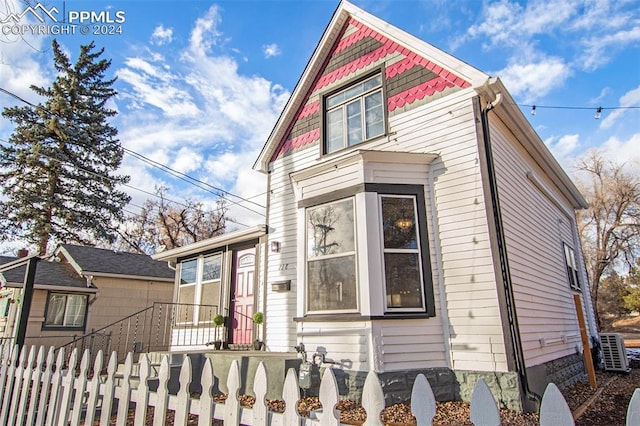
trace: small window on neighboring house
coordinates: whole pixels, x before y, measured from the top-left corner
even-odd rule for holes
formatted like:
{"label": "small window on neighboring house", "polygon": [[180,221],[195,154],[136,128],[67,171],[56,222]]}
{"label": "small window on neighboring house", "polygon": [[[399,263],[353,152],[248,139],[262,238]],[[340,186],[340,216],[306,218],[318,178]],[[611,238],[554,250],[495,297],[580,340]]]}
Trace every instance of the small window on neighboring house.
{"label": "small window on neighboring house", "polygon": [[83,329],[85,325],[88,295],[78,294],[49,293],[46,307],[44,328],[64,328]]}
{"label": "small window on neighboring house", "polygon": [[363,81],[358,82],[340,91],[325,98],[325,154],[352,146],[384,134],[385,130],[383,101],[382,76],[378,74]]}
{"label": "small window on neighboring house", "polygon": [[222,267],[222,255],[218,253],[184,261],[180,263],[180,277],[178,297],[179,309],[176,315],[179,323],[189,323],[210,322],[214,315],[218,313]]}
{"label": "small window on neighboring house", "polygon": [[568,277],[570,285],[573,289],[580,290],[581,286],[579,274],[576,260],[574,250],[567,245],[563,243],[564,249],[565,260]]}
{"label": "small window on neighboring house", "polygon": [[415,196],[399,195],[379,195],[382,223],[382,241],[384,257],[384,269],[386,300],[387,311],[413,311],[425,309],[424,284],[420,237],[419,233],[417,209]]}
{"label": "small window on neighboring house", "polygon": [[346,311],[355,311],[357,307],[356,252],[354,213],[354,198],[342,200],[308,208],[306,212],[307,232],[307,307],[309,312]]}

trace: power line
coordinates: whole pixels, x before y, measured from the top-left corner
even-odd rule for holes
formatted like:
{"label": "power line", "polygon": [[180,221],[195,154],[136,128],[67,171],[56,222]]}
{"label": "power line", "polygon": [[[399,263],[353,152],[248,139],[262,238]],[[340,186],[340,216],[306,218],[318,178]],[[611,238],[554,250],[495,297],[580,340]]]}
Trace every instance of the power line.
{"label": "power line", "polygon": [[[216,187],[208,183],[176,170],[170,167],[149,158],[137,152],[122,146],[123,151],[148,164],[172,176],[180,179],[202,190],[227,200],[232,205],[236,205],[258,215],[265,216],[265,214],[240,204],[240,202],[229,200],[218,193],[212,192],[210,189],[235,197],[243,202],[250,203],[261,208],[266,207],[249,199],[232,193],[221,188]],[[36,105],[28,101],[16,94],[0,87],[0,92],[4,93],[34,108],[40,109],[51,115],[65,119],[57,113],[51,111],[40,105]]]}

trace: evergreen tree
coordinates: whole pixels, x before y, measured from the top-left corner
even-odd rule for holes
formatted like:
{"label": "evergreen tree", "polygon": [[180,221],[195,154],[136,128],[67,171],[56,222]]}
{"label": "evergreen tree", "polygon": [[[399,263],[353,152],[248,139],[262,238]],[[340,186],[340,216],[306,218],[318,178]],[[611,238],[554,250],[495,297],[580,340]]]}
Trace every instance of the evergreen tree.
{"label": "evergreen tree", "polygon": [[116,136],[118,131],[107,121],[118,113],[106,106],[107,102],[117,93],[112,86],[115,79],[105,79],[105,74],[112,62],[101,57],[105,49],[95,50],[95,43],[82,46],[76,63],[72,64],[57,42],[53,40],[52,45],[54,65],[58,75],[50,88],[31,86],[32,90],[45,99],[41,104],[5,108],[2,114],[16,125],[7,143],[0,145],[0,180],[4,197],[0,202],[0,239],[23,238],[38,247],[39,253],[44,254],[50,241],[63,242],[90,243],[92,239],[114,241],[114,222],[123,219],[122,209],[131,198],[116,187],[129,181],[129,177],[115,174],[122,161],[123,150]]}

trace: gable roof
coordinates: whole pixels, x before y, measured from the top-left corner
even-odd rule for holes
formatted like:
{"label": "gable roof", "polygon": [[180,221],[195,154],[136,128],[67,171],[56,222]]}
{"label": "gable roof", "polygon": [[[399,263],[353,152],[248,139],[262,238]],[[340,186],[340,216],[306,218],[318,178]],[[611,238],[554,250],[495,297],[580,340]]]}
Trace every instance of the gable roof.
{"label": "gable roof", "polygon": [[173,283],[174,277],[174,271],[164,262],[154,260],[148,255],[109,250],[91,247],[63,244],[58,247],[55,254],[62,254],[69,263],[73,266],[77,273],[82,275],[105,276],[163,281]]}
{"label": "gable roof", "polygon": [[[58,289],[81,290],[89,292],[95,292],[96,288],[92,285],[87,286],[87,280],[78,275],[70,265],[59,262],[54,262],[41,259],[37,262],[34,284],[34,288],[50,289]],[[1,272],[9,287],[21,287],[24,281],[26,269],[26,265],[23,264],[14,268]],[[0,265],[15,261],[18,257],[0,256]]]}
{"label": "gable roof", "polygon": [[[399,54],[404,56],[405,60],[398,61],[387,70],[387,74],[400,72],[408,66],[420,65],[434,72],[441,81],[435,82],[439,86],[435,90],[439,91],[452,84],[461,87],[479,87],[489,79],[488,75],[441,50],[383,21],[348,2],[343,0],[339,5],[286,105],[252,168],[266,173],[272,159],[280,153],[316,139],[319,135],[306,135],[285,142],[289,127],[296,119],[316,111],[319,106],[314,103],[305,105],[311,93],[349,74],[353,73],[390,54]],[[367,37],[379,43],[379,47],[365,56],[357,59],[320,76],[327,66],[327,61],[332,54],[344,49],[346,45],[358,42]],[[407,98],[399,95],[398,99],[388,99],[390,109],[407,102]],[[356,31],[344,36],[348,25],[352,25]],[[409,99],[416,95],[409,93]],[[425,90],[434,90],[430,86]]]}

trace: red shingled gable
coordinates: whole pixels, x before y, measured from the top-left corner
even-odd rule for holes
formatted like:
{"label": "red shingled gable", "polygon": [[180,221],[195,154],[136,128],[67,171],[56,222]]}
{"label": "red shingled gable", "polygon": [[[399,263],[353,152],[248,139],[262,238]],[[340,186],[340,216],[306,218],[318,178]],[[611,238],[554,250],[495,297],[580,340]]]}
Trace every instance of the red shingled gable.
{"label": "red shingled gable", "polygon": [[[385,81],[396,78],[408,71],[420,67],[433,73],[428,80],[420,82],[414,86],[405,88],[398,93],[388,94],[387,105],[389,112],[406,106],[449,88],[465,88],[470,86],[469,82],[380,34],[351,17],[341,32],[344,34],[350,24],[357,29],[340,39],[334,46],[330,54],[325,61],[324,68],[315,78],[313,88],[304,96],[308,100],[320,90],[331,84],[352,76],[369,65],[378,62],[391,55],[398,54],[406,57],[391,64],[385,68]],[[299,120],[308,119],[315,114],[321,114],[320,102],[316,100],[300,107],[294,121],[288,125],[287,135],[281,141],[271,157],[271,162],[290,151],[320,140],[319,120],[316,120],[318,127],[303,133],[294,129]],[[328,65],[337,55],[350,49],[354,49],[368,39],[379,46],[344,64],[326,72]]]}

